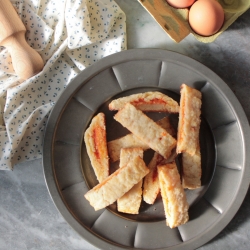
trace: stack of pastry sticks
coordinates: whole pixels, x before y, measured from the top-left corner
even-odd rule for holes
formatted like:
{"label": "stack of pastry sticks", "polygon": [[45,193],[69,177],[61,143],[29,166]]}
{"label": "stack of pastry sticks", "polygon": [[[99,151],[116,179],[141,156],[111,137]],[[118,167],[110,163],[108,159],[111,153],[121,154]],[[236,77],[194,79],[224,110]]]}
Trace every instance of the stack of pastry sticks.
{"label": "stack of pastry sticks", "polygon": [[[200,152],[199,137],[201,106],[201,92],[182,83],[180,91],[181,96],[180,105],[170,97],[160,92],[149,92],[132,95],[113,100],[109,105],[109,110],[118,112],[114,115],[114,119],[131,132],[123,137],[107,142],[106,133],[105,115],[102,113],[97,114],[93,119],[84,136],[85,145],[93,168],[99,184],[87,192],[84,196],[96,210],[102,209],[117,201],[117,211],[124,213],[138,214],[142,199],[149,204],[154,204],[159,192],[161,195],[165,212],[167,225],[172,228],[176,227],[187,222],[189,218],[188,213],[189,206],[186,197],[184,189],[195,189],[201,187],[201,157]],[[145,112],[165,112],[167,116],[156,122],[149,118]],[[150,148],[156,152],[147,167],[143,159],[143,152]],[[170,113],[179,113],[178,127],[177,131],[172,127],[168,115]],[[119,167],[113,174],[109,175],[109,163],[120,160]],[[175,158],[178,154],[182,154],[182,166],[180,175],[175,162]]]}

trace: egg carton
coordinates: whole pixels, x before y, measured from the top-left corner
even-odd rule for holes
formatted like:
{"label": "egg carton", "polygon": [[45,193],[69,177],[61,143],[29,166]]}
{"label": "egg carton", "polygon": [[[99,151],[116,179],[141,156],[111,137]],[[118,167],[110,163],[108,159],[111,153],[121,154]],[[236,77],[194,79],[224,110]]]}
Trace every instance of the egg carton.
{"label": "egg carton", "polygon": [[174,41],[178,43],[184,39],[187,35],[191,34],[199,41],[204,43],[208,43],[212,42],[224,31],[241,15],[250,7],[250,0],[217,0],[223,6],[225,16],[223,26],[218,32],[211,36],[201,36],[195,33],[191,28],[188,20],[189,8],[179,9],[172,7],[164,0],[138,0],[140,3],[150,14],[163,29]]}

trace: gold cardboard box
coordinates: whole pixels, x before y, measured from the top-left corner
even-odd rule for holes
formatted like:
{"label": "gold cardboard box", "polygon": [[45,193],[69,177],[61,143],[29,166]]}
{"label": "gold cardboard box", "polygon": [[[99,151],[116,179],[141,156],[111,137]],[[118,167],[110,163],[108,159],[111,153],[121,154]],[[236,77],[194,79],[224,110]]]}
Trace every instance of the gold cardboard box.
{"label": "gold cardboard box", "polygon": [[224,10],[225,16],[224,24],[223,25],[219,32],[211,36],[206,37],[196,34],[191,28],[188,21],[188,14],[189,10],[188,8],[182,9],[177,9],[172,7],[164,0],[138,0],[143,7],[144,7],[163,29],[174,41],[178,43],[191,33],[195,38],[201,42],[206,43],[212,42],[224,31],[241,15],[250,7],[250,0],[217,0],[222,6]]}

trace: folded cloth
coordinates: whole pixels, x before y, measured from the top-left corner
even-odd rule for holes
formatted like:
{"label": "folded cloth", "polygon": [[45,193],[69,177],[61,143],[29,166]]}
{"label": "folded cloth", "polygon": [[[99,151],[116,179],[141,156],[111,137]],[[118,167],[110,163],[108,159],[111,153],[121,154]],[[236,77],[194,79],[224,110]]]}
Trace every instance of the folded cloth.
{"label": "folded cloth", "polygon": [[19,162],[36,159],[42,157],[42,148],[43,134],[50,111],[64,89],[77,74],[93,63],[106,56],[126,49],[126,17],[114,0],[26,0],[11,0],[12,3],[27,29],[26,36],[27,41],[42,57],[45,63],[44,69],[40,73],[25,81],[21,82],[13,70],[11,58],[6,48],[0,46],[0,170],[10,170]]}

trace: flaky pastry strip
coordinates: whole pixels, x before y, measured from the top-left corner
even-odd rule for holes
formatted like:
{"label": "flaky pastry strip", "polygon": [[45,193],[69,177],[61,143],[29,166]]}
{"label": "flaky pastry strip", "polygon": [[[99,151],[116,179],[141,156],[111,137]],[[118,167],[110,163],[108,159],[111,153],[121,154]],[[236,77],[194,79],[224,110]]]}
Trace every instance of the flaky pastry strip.
{"label": "flaky pastry strip", "polygon": [[123,108],[126,104],[126,103],[130,103],[136,107],[138,109],[144,111],[156,111],[161,112],[178,113],[179,111],[179,106],[177,102],[172,99],[172,98],[160,92],[154,91],[156,92],[148,92],[136,94],[116,99],[112,101],[109,105],[109,109],[112,110],[119,110]]}
{"label": "flaky pastry strip", "polygon": [[179,121],[178,125],[177,144],[177,153],[187,152],[191,155],[194,155],[199,143],[200,118],[201,110],[201,92],[186,85],[187,84],[181,84],[181,95],[180,104]]}
{"label": "flaky pastry strip", "polygon": [[194,155],[190,155],[189,153],[182,153],[182,184],[183,188],[192,189],[196,189],[201,187],[201,177],[202,173],[201,162],[201,158],[200,147],[198,147]]}
{"label": "flaky pastry strip", "polygon": [[90,125],[86,131],[85,130],[84,139],[87,151],[87,153],[89,157],[96,176],[99,182],[101,182],[108,177],[109,173],[109,160],[107,147],[106,132],[105,116],[104,113],[98,113],[92,120]]}
{"label": "flaky pastry strip", "polygon": [[164,158],[156,152],[155,152],[153,157],[150,162],[149,161],[148,167],[150,171],[145,177],[143,183],[143,199],[146,203],[150,204],[154,204],[155,201],[160,191],[158,172],[157,168],[159,165],[163,165],[174,161],[177,155],[174,149],[171,155],[168,159]]}
{"label": "flaky pastry strip", "polygon": [[[124,148],[140,147],[144,150],[151,148],[146,143],[142,141],[137,137],[133,134],[131,133],[127,135],[122,137],[108,142],[107,144],[109,156],[111,161],[114,162],[118,160],[119,160],[120,155],[120,151],[123,147]],[[156,121],[156,123],[168,132],[171,136],[175,136],[176,132],[171,125],[169,117],[168,116],[163,118],[158,121]]]}
{"label": "flaky pastry strip", "polygon": [[[142,180],[136,184],[126,193],[120,198],[117,201],[117,210],[120,212],[132,214],[138,214],[142,198]],[[143,159],[143,149],[139,148],[125,148],[121,149],[120,163],[120,167],[127,165],[129,161],[130,161],[138,156],[142,157]]]}
{"label": "flaky pastry strip", "polygon": [[172,149],[176,146],[176,141],[166,130],[162,128],[147,116],[141,111],[137,109],[131,104],[127,103],[124,108],[117,112],[117,113],[114,117],[115,120],[119,122],[125,127],[129,130],[137,137],[145,143],[151,148],[163,156],[164,158],[168,158],[171,153]]}
{"label": "flaky pastry strip", "polygon": [[117,170],[107,178],[92,189],[87,192],[84,196],[90,203],[90,205],[94,207],[95,211],[103,208],[115,202],[119,198],[121,197],[127,192],[145,176],[149,171],[143,160],[139,156],[128,162],[127,166],[122,167]]}
{"label": "flaky pastry strip", "polygon": [[158,170],[160,187],[164,208],[166,219],[166,223],[170,228],[174,228],[186,223],[189,219],[188,211],[189,207],[184,190],[181,184],[180,175],[179,175],[177,167],[175,163],[170,163],[160,166],[158,166]]}

